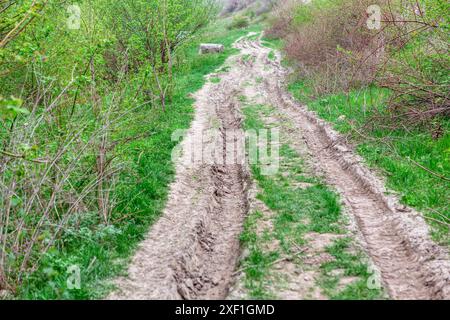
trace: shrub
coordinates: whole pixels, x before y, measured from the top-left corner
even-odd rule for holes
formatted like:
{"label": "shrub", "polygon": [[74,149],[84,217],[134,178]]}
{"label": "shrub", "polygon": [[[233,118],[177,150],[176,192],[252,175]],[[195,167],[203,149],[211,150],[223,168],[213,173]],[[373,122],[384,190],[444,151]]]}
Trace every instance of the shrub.
{"label": "shrub", "polygon": [[399,118],[406,119],[411,123],[423,123],[437,116],[446,116],[450,115],[449,90],[449,23],[448,14],[450,3],[444,0],[409,0],[405,1],[381,0],[375,2],[381,9],[381,27],[372,31],[367,25],[370,16],[366,10],[375,3],[371,0],[317,0],[307,4],[298,1],[286,0],[279,3],[271,17],[271,28],[267,31],[268,36],[284,38],[286,55],[297,65],[301,76],[308,78],[313,86],[315,95],[361,88],[373,83],[390,90],[392,97],[389,103],[389,109],[396,120]]}
{"label": "shrub", "polygon": [[290,26],[293,18],[293,9],[299,4],[295,1],[289,0],[279,2],[275,5],[272,11],[271,17],[269,19],[270,27],[266,30],[265,35],[270,38],[281,38],[285,37]]}
{"label": "shrub", "polygon": [[357,1],[319,1],[308,4],[301,4],[288,1],[275,11],[279,18],[275,18],[275,23],[269,33],[275,36],[283,35],[286,40],[286,52],[289,58],[297,63],[302,74],[314,79],[316,94],[320,94],[340,90],[346,90],[370,83],[376,72],[376,66],[382,54],[381,50],[376,54],[365,60],[369,53],[375,50],[379,45],[381,38],[373,36],[366,27],[366,9],[371,4],[369,0],[361,0]]}
{"label": "shrub", "polygon": [[235,16],[232,21],[228,27],[228,29],[239,29],[246,28],[249,24],[249,19],[245,16]]}
{"label": "shrub", "polygon": [[[170,176],[170,165],[165,156],[172,147],[170,137],[166,133],[189,121],[188,105],[174,102],[184,86],[176,59],[181,51],[187,51],[188,44],[193,37],[215,14],[215,4],[208,0],[170,0],[76,1],[81,17],[69,13],[65,1],[23,0],[17,1],[0,1],[0,169],[0,293],[4,289],[17,294],[31,274],[40,273],[43,260],[47,253],[70,250],[64,240],[70,230],[78,230],[78,226],[73,224],[73,216],[84,216],[91,212],[98,215],[97,222],[90,223],[90,229],[95,230],[98,224],[112,225],[115,221],[127,222],[136,221],[133,215],[143,210],[127,210],[119,205],[130,202],[120,195],[132,195],[136,184],[130,181],[148,180],[147,174]],[[153,144],[158,144],[158,156],[165,163],[147,161],[153,165],[142,171],[133,165],[137,158],[131,145],[146,140],[149,148],[138,147],[142,150],[138,159],[154,152]],[[137,193],[133,200],[146,202],[147,222],[160,210],[156,203],[161,203],[165,196],[164,192],[155,193],[155,204],[142,198],[149,191]],[[174,99],[170,118],[155,107],[163,107]],[[68,26],[72,17],[80,23],[79,30]],[[164,178],[160,178],[157,185],[161,191],[169,182]],[[183,121],[176,118],[178,109]],[[139,221],[141,229],[146,223]],[[166,173],[162,174],[161,165]]]}
{"label": "shrub", "polygon": [[384,67],[376,81],[380,86],[390,89],[392,93],[389,105],[394,120],[401,119],[411,124],[427,124],[432,119],[438,116],[448,117],[450,113],[449,81],[450,77],[449,36],[448,30],[450,26],[448,16],[450,5],[449,1],[407,1],[401,6],[396,6],[396,14],[390,14],[385,17],[386,25],[383,31],[386,38],[386,49],[389,53],[384,62]]}

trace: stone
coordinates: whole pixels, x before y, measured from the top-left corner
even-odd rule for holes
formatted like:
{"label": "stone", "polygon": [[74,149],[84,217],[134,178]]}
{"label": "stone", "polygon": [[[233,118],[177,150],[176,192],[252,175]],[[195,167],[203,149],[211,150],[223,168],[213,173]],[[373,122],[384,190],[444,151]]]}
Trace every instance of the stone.
{"label": "stone", "polygon": [[220,44],[200,44],[200,47],[199,54],[218,53],[220,53],[224,51],[224,46]]}

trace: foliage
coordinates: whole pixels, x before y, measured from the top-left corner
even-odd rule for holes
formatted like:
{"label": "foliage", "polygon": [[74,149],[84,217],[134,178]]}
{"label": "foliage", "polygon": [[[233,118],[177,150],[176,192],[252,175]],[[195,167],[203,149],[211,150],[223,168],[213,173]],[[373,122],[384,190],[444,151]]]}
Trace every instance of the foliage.
{"label": "foliage", "polygon": [[306,4],[290,1],[285,2],[276,10],[272,28],[267,34],[285,38],[285,49],[289,58],[295,61],[302,74],[314,79],[314,88],[316,94],[332,92],[339,90],[347,90],[371,83],[377,70],[376,66],[380,61],[382,50],[378,50],[381,39],[374,36],[366,26],[366,8],[373,3],[367,0],[345,1],[334,1],[320,0]]}
{"label": "foliage", "polygon": [[[449,32],[448,12],[450,8],[448,1],[443,0],[431,1],[427,0],[413,1],[382,0],[374,2],[363,0],[341,1],[318,0],[307,4],[285,0],[277,7],[272,18],[272,26],[268,31],[268,35],[284,38],[286,52],[289,58],[295,62],[302,75],[310,79],[315,95],[357,89],[375,83],[393,92],[389,104],[392,122],[404,121],[410,124],[427,124],[432,118],[449,115],[449,66],[450,62],[448,54]],[[380,11],[378,27],[370,24],[373,18],[369,9],[372,5],[377,5]]]}
{"label": "foliage", "polygon": [[[348,93],[339,93],[320,96],[315,99],[310,98],[312,89],[308,82],[302,81],[296,81],[290,85],[290,90],[297,99],[307,104],[310,109],[316,111],[320,117],[332,123],[336,129],[356,144],[358,153],[367,161],[370,166],[386,176],[388,187],[397,192],[402,203],[421,210],[432,228],[432,234],[437,241],[446,245],[450,244],[449,231],[450,213],[448,204],[449,182],[437,176],[448,177],[450,172],[449,154],[450,150],[450,122],[440,119],[433,121],[431,129],[399,127],[394,129],[385,120],[383,124],[377,119],[385,110],[390,97],[389,90],[373,86],[360,90],[354,90]],[[437,140],[433,136],[434,126],[442,129],[443,136]],[[426,168],[437,175],[431,173],[421,167]]]}
{"label": "foliage", "polygon": [[249,20],[246,16],[240,15],[238,15],[234,17],[232,21],[228,27],[228,29],[233,29],[244,28],[248,26],[249,24]]}
{"label": "foliage", "polygon": [[[106,267],[117,254],[116,245],[120,254],[129,253],[133,245],[160,211],[172,173],[170,158],[170,131],[180,127],[186,127],[191,117],[190,101],[184,96],[200,84],[203,73],[221,61],[224,55],[195,60],[195,50],[190,43],[215,12],[215,7],[210,0],[183,1],[179,0],[98,1],[80,0],[69,4],[55,0],[1,0],[0,6],[0,287],[16,294],[33,295],[29,288],[40,290],[31,283],[40,283],[44,296],[71,297],[72,293],[63,288],[67,266],[78,263],[90,270],[84,270],[83,275],[95,269],[95,261],[100,262],[98,277],[107,276]],[[200,66],[192,82],[186,80],[186,70]],[[158,106],[165,105],[169,97],[172,110],[164,112]],[[134,189],[139,184],[149,198],[144,197]],[[116,221],[123,222],[123,227],[115,226]],[[84,292],[78,296],[87,297],[90,293]]]}
{"label": "foliage", "polygon": [[[357,150],[370,164],[385,175],[389,187],[398,192],[403,203],[420,209],[432,227],[435,240],[448,244],[449,239],[448,182],[450,170],[448,158],[449,131],[449,68],[448,45],[449,27],[448,18],[449,2],[440,0],[404,1],[378,1],[369,3],[362,0],[342,1],[317,0],[309,4],[301,4],[291,1],[284,1],[274,10],[267,36],[272,43],[283,44],[290,64],[295,66],[299,72],[293,78],[290,88],[295,97],[305,103],[321,117],[333,123],[336,129],[345,134],[357,145]],[[366,25],[368,17],[367,5],[377,3],[381,10],[380,29],[369,30]]]}

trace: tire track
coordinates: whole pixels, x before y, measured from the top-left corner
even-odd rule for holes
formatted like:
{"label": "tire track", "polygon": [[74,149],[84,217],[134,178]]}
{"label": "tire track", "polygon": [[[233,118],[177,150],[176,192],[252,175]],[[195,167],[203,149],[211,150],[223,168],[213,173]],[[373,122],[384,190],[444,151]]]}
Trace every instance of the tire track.
{"label": "tire track", "polygon": [[316,169],[324,174],[328,182],[338,190],[348,211],[356,220],[365,242],[365,249],[378,268],[384,285],[393,299],[450,299],[450,265],[447,251],[437,245],[430,239],[428,227],[422,217],[411,209],[404,210],[396,198],[387,196],[383,182],[364,166],[362,159],[354,154],[353,150],[343,142],[327,123],[319,119],[316,115],[294,101],[284,88],[284,81],[288,72],[281,66],[279,54],[277,61],[271,61],[268,56],[271,49],[261,46],[260,41],[247,40],[240,43],[241,52],[254,57],[252,65],[246,65],[247,71],[264,80],[257,90],[264,94],[266,101],[277,107],[295,123],[299,134],[298,138],[305,141],[313,158],[317,160]]}
{"label": "tire track", "polygon": [[[298,134],[295,138],[304,140],[319,172],[323,173],[327,181],[337,189],[345,203],[346,209],[355,219],[363,236],[363,246],[380,271],[383,284],[393,299],[450,299],[450,265],[447,251],[437,245],[430,239],[427,225],[421,216],[412,210],[399,210],[399,201],[393,197],[386,196],[383,182],[364,166],[362,159],[355,154],[324,121],[319,120],[316,115],[294,101],[284,88],[284,81],[288,72],[281,66],[279,54],[275,62],[267,58],[271,49],[262,46],[259,39],[254,41],[245,36],[234,44],[242,53],[228,59],[229,71],[219,74],[221,82],[217,84],[208,82],[196,95],[196,115],[191,127],[181,145],[182,154],[176,165],[176,179],[171,185],[169,199],[163,215],[152,227],[146,239],[142,242],[129,267],[128,277],[117,279],[118,290],[109,295],[108,299],[222,299],[227,297],[229,289],[235,279],[233,275],[240,252],[239,239],[244,219],[248,211],[248,189],[251,184],[246,164],[241,162],[230,164],[225,162],[227,131],[239,129],[242,122],[237,97],[247,83],[259,78],[264,80],[253,89],[259,91],[264,101],[275,106],[295,123]],[[192,156],[192,151],[196,154],[202,154],[201,147],[206,145],[222,152],[223,158],[209,164]],[[219,129],[222,139],[207,139],[199,143],[202,133],[212,129]],[[243,59],[249,55],[252,59]]]}
{"label": "tire track", "polygon": [[[168,202],[163,215],[152,227],[147,238],[141,244],[130,265],[127,277],[116,280],[118,290],[110,295],[108,299],[222,299],[227,296],[240,251],[239,240],[243,222],[248,210],[247,194],[249,174],[244,163],[227,161],[227,132],[239,132],[241,118],[235,98],[241,83],[241,78],[235,74],[240,71],[234,66],[230,71],[222,75],[222,81],[218,84],[207,83],[196,95],[196,115],[191,127],[182,143],[182,155],[178,162],[176,180],[172,183]],[[210,155],[203,155],[203,148],[218,152],[219,156],[212,162],[207,161]],[[219,139],[205,137],[204,133],[216,129],[221,134]],[[234,55],[228,63],[237,58]]]}

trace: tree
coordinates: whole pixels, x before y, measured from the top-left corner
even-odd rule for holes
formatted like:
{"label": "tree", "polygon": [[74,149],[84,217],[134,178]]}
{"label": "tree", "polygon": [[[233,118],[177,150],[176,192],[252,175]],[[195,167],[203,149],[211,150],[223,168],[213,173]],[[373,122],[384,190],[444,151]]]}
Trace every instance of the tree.
{"label": "tree", "polygon": [[187,41],[203,26],[207,24],[217,8],[214,0],[194,0],[190,1],[180,0],[126,0],[117,3],[117,10],[121,13],[117,16],[126,18],[119,21],[116,17],[111,17],[117,37],[124,47],[130,48],[131,52],[145,52],[144,56],[134,55],[134,64],[140,65],[144,63],[148,64],[151,73],[155,82],[161,104],[164,109],[167,95],[171,96],[173,57],[180,46]]}

